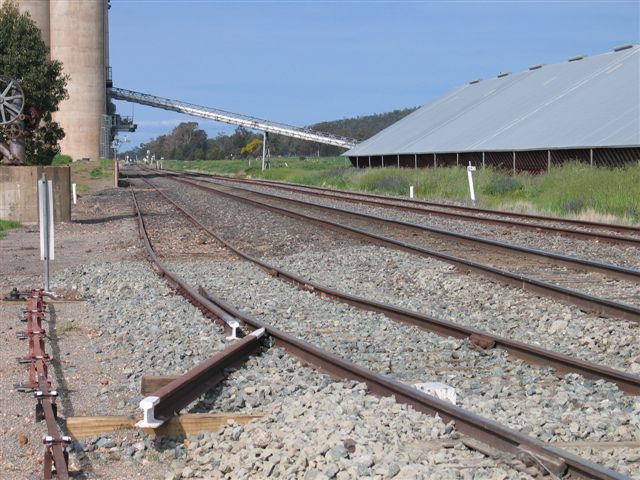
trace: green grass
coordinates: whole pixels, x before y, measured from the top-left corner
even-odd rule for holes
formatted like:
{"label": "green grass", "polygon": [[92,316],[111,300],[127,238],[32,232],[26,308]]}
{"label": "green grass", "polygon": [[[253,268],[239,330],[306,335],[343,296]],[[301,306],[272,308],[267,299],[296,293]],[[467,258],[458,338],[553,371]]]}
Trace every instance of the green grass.
{"label": "green grass", "polygon": [[0,220],[0,239],[1,239],[5,238],[7,234],[7,230],[14,228],[18,228],[22,226],[19,222],[8,220]]}
{"label": "green grass", "polygon": [[55,156],[53,160],[52,165],[57,166],[62,166],[70,164],[73,160],[71,156],[67,155],[59,154]]}
{"label": "green grass", "polygon": [[93,168],[90,172],[90,177],[94,179],[107,178],[113,175],[114,161],[109,159],[100,159],[98,167]]}
{"label": "green grass", "polygon": [[[631,223],[640,223],[640,164],[632,164],[619,168],[592,167],[576,162],[569,162],[538,175],[519,173],[515,175],[489,168],[476,170],[474,178],[478,206],[581,218],[589,220]],[[342,157],[294,159],[272,159],[270,170],[261,171],[259,161],[252,161],[250,166],[246,160],[185,162],[181,161],[165,161],[165,167],[171,169],[191,169],[220,174],[287,181],[294,183],[332,187],[350,190],[396,195],[408,195],[409,187],[414,185],[417,198],[436,200],[452,200],[469,204],[468,182],[466,169],[453,167],[430,169],[414,169],[382,168],[356,170]]]}

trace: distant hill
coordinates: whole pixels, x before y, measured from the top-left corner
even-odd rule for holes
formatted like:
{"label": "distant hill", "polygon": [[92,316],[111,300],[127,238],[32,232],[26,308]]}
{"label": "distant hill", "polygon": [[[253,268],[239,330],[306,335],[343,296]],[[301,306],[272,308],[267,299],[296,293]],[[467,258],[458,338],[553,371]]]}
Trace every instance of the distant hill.
{"label": "distant hill", "polygon": [[330,133],[355,139],[361,141],[367,139],[411,113],[418,109],[417,108],[408,108],[384,113],[317,123],[309,127],[326,133]]}
{"label": "distant hill", "polygon": [[[162,135],[125,153],[133,157],[143,158],[147,149],[160,158],[182,160],[198,160],[202,159],[215,160],[230,158],[247,158],[261,155],[262,136],[239,126],[232,135],[221,134],[214,138],[208,138],[206,132],[198,127],[198,122],[183,122],[166,135]],[[408,108],[390,112],[318,123],[307,127],[312,129],[361,141],[367,139],[416,110],[416,108]],[[268,143],[269,153],[273,156],[332,156],[344,153],[343,148],[300,140],[278,135],[270,135]],[[260,148],[250,149],[246,149],[249,144]]]}

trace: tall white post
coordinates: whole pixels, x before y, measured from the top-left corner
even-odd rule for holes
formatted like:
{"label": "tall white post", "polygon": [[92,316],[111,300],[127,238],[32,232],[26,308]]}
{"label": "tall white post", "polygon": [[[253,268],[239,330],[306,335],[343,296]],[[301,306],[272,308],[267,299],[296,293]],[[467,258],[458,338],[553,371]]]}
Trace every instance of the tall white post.
{"label": "tall white post", "polygon": [[52,182],[47,180],[45,172],[38,182],[39,217],[40,231],[40,241],[41,259],[43,262],[43,289],[48,292],[50,289],[49,276],[49,261],[54,258],[53,199]]}
{"label": "tall white post", "polygon": [[470,197],[473,203],[475,203],[476,199],[475,194],[473,180],[473,176],[472,172],[476,171],[476,167],[471,165],[470,161],[469,164],[467,168],[468,176],[468,180],[470,193]]}

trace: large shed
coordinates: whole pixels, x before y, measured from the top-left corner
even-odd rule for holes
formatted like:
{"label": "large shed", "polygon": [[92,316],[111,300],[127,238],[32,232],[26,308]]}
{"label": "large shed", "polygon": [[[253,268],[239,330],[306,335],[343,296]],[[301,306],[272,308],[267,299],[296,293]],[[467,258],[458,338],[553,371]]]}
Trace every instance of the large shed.
{"label": "large shed", "polygon": [[627,162],[640,160],[640,45],[624,45],[607,53],[591,56],[577,56],[557,64],[531,66],[526,72],[502,73],[491,79],[472,81],[451,91],[429,103],[345,153],[356,167],[373,167],[388,166],[413,167],[463,165],[492,166],[517,170],[539,171],[566,160],[575,159],[595,165],[620,165]]}

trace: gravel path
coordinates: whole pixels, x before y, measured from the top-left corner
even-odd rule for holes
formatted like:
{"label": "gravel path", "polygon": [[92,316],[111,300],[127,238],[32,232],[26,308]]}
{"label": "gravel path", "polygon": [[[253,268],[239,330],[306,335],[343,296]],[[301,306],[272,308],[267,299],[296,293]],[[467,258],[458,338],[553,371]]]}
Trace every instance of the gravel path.
{"label": "gravel path", "polygon": [[640,374],[640,347],[637,324],[588,314],[575,307],[560,304],[552,300],[494,282],[476,274],[463,273],[442,262],[364,243],[344,235],[330,236],[330,232],[311,225],[291,221],[280,215],[258,215],[251,207],[223,197],[203,194],[198,190],[166,180],[159,180],[167,189],[167,193],[184,205],[207,225],[245,251],[322,284],[412,309],[439,318],[473,326],[500,335],[594,362]]}
{"label": "gravel path", "polygon": [[[289,287],[244,261],[230,264],[199,262],[195,264],[173,264],[172,269],[194,285],[203,284],[213,292],[264,322],[278,327],[368,368],[385,373],[409,384],[422,381],[443,381],[455,387],[460,406],[546,441],[640,441],[640,399],[623,395],[615,386],[602,381],[592,382],[573,374],[558,380],[550,369],[532,367],[517,360],[507,362],[503,351],[495,350],[482,354],[471,350],[465,341],[442,338],[415,328],[397,324],[378,314],[362,312],[341,304],[322,300],[312,294]],[[640,465],[626,461],[624,455],[617,458],[625,470],[640,475]]]}
{"label": "gravel path", "polygon": [[[321,205],[332,206],[372,215],[382,218],[386,218],[414,223],[421,225],[449,230],[476,237],[483,237],[518,245],[552,251],[617,265],[640,269],[640,249],[630,246],[616,245],[572,238],[540,232],[524,231],[504,226],[422,214],[375,206],[358,204],[342,200],[335,200],[308,194],[286,191],[273,187],[244,184],[242,188],[296,199]],[[236,182],[221,182],[233,186],[239,186]]]}

